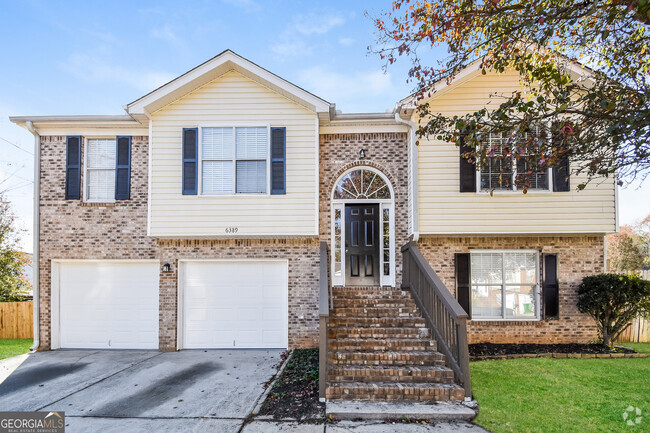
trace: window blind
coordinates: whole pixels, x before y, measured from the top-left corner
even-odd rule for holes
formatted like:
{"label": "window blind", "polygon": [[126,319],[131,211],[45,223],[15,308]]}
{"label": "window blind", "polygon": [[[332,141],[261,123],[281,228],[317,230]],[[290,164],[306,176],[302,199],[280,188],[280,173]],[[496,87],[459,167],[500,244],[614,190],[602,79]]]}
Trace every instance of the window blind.
{"label": "window blind", "polygon": [[87,153],[86,158],[87,167],[86,184],[86,199],[92,201],[111,201],[115,199],[115,180],[116,158],[116,143],[115,139],[88,139],[86,149]]}

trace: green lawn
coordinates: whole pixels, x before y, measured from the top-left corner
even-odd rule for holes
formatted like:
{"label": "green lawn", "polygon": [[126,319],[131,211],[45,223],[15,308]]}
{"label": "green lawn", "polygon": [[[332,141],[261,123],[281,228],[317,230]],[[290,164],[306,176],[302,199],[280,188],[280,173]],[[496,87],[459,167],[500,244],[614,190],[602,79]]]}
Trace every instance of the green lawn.
{"label": "green lawn", "polygon": [[29,352],[29,350],[33,343],[33,339],[0,339],[0,359],[3,359]]}
{"label": "green lawn", "polygon": [[[471,362],[471,371],[474,396],[479,403],[480,409],[475,422],[496,433],[510,432],[517,433],[523,432],[558,433],[573,432],[633,432],[650,431],[650,358],[629,359],[565,359],[537,358],[530,359],[494,360]],[[644,415],[640,425],[627,426],[623,420],[623,413],[628,406],[639,407]],[[639,351],[650,352],[650,344],[629,344]]]}

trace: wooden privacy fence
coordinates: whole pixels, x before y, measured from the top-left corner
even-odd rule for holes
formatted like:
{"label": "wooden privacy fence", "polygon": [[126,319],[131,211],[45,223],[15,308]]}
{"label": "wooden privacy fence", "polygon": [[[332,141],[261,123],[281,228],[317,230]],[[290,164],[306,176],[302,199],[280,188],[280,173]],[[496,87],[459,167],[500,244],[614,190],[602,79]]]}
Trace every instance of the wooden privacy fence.
{"label": "wooden privacy fence", "polygon": [[[628,328],[620,334],[616,341],[619,343],[638,342],[650,342],[650,320],[642,318],[636,318]],[[645,270],[641,272],[641,277],[647,280],[650,280],[650,270]]]}
{"label": "wooden privacy fence", "polygon": [[639,342],[650,342],[650,320],[642,318],[636,318],[628,328],[620,334],[617,340],[618,343]]}
{"label": "wooden privacy fence", "polygon": [[33,338],[33,301],[28,301],[24,302],[0,302],[0,339],[4,339],[23,338],[21,339]]}

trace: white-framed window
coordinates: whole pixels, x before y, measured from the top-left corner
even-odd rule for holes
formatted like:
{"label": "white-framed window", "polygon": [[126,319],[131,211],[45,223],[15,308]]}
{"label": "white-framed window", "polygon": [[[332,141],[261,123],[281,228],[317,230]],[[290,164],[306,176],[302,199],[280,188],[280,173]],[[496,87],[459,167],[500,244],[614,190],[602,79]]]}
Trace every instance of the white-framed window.
{"label": "white-framed window", "polygon": [[85,177],[84,200],[90,202],[111,202],[115,201],[116,150],[116,138],[86,138],[85,155]]}
{"label": "white-framed window", "polygon": [[[504,148],[512,148],[513,137],[502,133],[497,134],[488,133],[483,143],[487,150],[487,155],[484,161],[480,162],[478,179],[479,187],[476,191],[516,191],[524,188],[516,179],[525,177],[527,182],[526,189],[536,191],[550,191],[552,168],[541,170],[533,164],[526,161],[526,154],[520,156],[519,160],[514,155],[511,160],[500,158],[503,153]],[[524,140],[528,137],[520,137]]]}
{"label": "white-framed window", "polygon": [[539,255],[538,251],[522,250],[510,250],[496,251],[471,251],[471,298],[472,320],[540,320],[539,271]]}
{"label": "white-framed window", "polygon": [[269,127],[202,127],[200,140],[201,148],[200,154],[201,166],[201,194],[206,195],[257,194],[268,194]]}

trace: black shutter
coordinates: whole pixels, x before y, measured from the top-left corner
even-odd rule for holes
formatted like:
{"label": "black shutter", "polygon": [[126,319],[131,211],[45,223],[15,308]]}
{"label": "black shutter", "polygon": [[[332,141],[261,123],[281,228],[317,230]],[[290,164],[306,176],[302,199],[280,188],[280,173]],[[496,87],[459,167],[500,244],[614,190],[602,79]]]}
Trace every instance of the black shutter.
{"label": "black shutter", "polygon": [[555,166],[553,166],[553,191],[561,192],[565,192],[570,191],[570,164],[569,159],[565,157],[559,160]]}
{"label": "black shutter", "polygon": [[559,319],[559,285],[557,275],[557,254],[543,254],[543,270],[544,274],[543,285],[544,315],[544,319]]}
{"label": "black shutter", "polygon": [[476,165],[462,156],[464,153],[472,151],[472,147],[465,145],[464,140],[461,138],[460,145],[459,170],[460,182],[460,192],[476,192]]}
{"label": "black shutter", "polygon": [[198,181],[198,169],[197,165],[198,159],[198,128],[184,128],[183,131],[182,158],[182,195],[196,195],[198,191],[197,187]]}
{"label": "black shutter", "polygon": [[66,176],[65,199],[68,200],[80,199],[81,177],[81,136],[68,136],[66,142]]}
{"label": "black shutter", "polygon": [[456,295],[458,302],[468,315],[468,318],[471,319],[470,273],[470,253],[455,253]]}
{"label": "black shutter", "polygon": [[271,194],[286,194],[286,127],[273,127],[271,130]]}
{"label": "black shutter", "polygon": [[118,136],[117,139],[116,168],[116,177],[115,200],[126,200],[130,199],[130,177],[131,155],[131,136]]}

